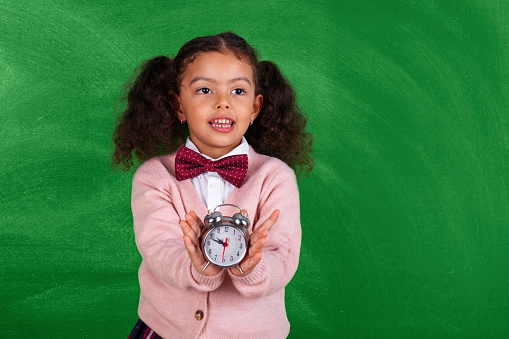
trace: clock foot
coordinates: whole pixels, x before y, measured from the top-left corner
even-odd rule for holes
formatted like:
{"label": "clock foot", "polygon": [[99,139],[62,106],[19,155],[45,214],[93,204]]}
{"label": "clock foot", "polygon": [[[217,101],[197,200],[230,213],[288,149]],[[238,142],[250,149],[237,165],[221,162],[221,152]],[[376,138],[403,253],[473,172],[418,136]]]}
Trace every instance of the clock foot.
{"label": "clock foot", "polygon": [[208,266],[209,266],[210,262],[206,262],[208,263],[204,266],[203,271],[205,271]]}
{"label": "clock foot", "polygon": [[241,274],[244,274],[242,270],[238,264],[236,266],[238,270],[239,270]]}

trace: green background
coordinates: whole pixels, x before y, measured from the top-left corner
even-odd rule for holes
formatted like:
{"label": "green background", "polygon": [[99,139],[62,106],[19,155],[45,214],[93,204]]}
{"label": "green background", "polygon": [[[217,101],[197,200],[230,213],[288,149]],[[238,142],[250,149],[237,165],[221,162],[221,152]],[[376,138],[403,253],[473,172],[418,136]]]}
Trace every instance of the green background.
{"label": "green background", "polygon": [[309,178],[300,181],[303,239],[299,270],[287,288],[286,300],[292,338],[501,338],[509,336],[509,172],[508,168],[509,132],[509,2],[504,0],[436,1],[431,0],[325,1],[210,2],[140,1],[36,1],[0,0],[0,189],[0,324],[6,337],[21,335],[42,338],[87,337],[127,337],[135,322],[139,292],[137,273],[140,258],[134,243],[130,205],[131,173],[113,172],[109,165],[115,116],[114,104],[120,97],[120,88],[141,61],[156,55],[176,53],[181,45],[195,36],[234,30],[261,51],[262,58],[276,62],[297,88],[299,103],[309,116],[309,130],[315,137],[316,166]]}

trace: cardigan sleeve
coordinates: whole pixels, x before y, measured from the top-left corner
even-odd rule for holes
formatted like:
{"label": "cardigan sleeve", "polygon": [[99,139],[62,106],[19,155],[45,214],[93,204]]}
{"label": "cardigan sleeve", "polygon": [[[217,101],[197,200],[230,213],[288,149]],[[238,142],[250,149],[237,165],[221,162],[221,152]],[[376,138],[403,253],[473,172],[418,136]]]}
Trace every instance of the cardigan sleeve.
{"label": "cardigan sleeve", "polygon": [[224,270],[212,278],[199,274],[192,264],[183,241],[183,234],[179,224],[186,213],[181,200],[176,189],[172,189],[171,180],[162,180],[163,175],[169,175],[163,164],[159,161],[152,159],[141,166],[134,175],[132,187],[132,199],[131,203],[133,215],[134,229],[136,244],[145,264],[158,279],[174,287],[182,289],[193,289],[203,292],[213,291],[221,285],[224,275]]}
{"label": "cardigan sleeve", "polygon": [[262,251],[262,259],[249,275],[242,277],[236,277],[229,269],[228,271],[234,285],[241,294],[247,297],[254,298],[272,294],[284,288],[290,281],[297,270],[300,252],[301,236],[299,193],[294,172],[286,165],[264,183],[258,206],[258,218],[253,230],[260,226],[271,214],[274,210],[280,209],[280,216],[270,231]]}

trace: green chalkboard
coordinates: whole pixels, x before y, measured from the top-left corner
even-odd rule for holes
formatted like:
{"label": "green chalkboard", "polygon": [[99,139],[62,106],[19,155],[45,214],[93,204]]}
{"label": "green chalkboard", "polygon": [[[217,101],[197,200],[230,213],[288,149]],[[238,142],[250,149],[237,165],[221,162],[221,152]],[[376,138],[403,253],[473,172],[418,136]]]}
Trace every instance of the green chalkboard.
{"label": "green chalkboard", "polygon": [[301,192],[303,240],[299,270],[286,289],[287,314],[292,325],[290,338],[509,338],[509,2],[498,0],[263,1],[259,2],[215,1],[28,1],[2,0],[0,6],[0,147],[1,151],[0,202],[0,321],[5,337],[65,338],[126,337],[136,321],[139,292],[137,273],[140,258],[134,243],[130,205],[131,173],[113,172],[110,167],[111,137],[115,120],[114,105],[121,95],[120,88],[140,62],[155,55],[176,53],[182,44],[193,37],[233,30],[259,49],[263,59],[275,61],[296,87],[300,104],[309,116],[309,131],[315,135],[315,170],[299,182]]}

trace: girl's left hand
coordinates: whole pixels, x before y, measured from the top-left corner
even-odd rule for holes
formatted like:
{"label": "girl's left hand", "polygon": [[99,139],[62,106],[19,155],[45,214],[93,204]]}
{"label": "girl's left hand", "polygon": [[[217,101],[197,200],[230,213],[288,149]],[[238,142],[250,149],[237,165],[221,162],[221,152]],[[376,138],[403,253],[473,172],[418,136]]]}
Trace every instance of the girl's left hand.
{"label": "girl's left hand", "polygon": [[265,244],[267,236],[270,230],[277,220],[279,216],[280,210],[275,210],[250,236],[250,247],[248,252],[245,258],[240,264],[243,274],[235,266],[230,268],[232,273],[236,276],[241,277],[245,276],[251,273],[256,266],[260,262],[262,255],[262,249]]}
{"label": "girl's left hand", "polygon": [[205,271],[202,269],[207,265],[200,249],[199,238],[204,223],[199,219],[194,211],[191,211],[185,215],[185,220],[180,220],[180,226],[184,234],[184,243],[192,263],[198,273],[207,276],[216,276],[222,269],[214,265],[209,265]]}

